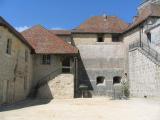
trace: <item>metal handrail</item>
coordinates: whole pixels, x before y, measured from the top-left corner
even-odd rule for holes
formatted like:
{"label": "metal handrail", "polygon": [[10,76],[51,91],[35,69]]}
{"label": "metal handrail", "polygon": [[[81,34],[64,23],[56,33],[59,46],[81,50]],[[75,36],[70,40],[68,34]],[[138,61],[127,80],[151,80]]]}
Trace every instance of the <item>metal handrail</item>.
{"label": "metal handrail", "polygon": [[136,48],[140,48],[146,52],[147,52],[147,54],[151,56],[153,58],[158,62],[160,62],[160,54],[155,50],[145,43],[141,41],[137,41],[132,43],[129,45],[129,50],[131,50]]}

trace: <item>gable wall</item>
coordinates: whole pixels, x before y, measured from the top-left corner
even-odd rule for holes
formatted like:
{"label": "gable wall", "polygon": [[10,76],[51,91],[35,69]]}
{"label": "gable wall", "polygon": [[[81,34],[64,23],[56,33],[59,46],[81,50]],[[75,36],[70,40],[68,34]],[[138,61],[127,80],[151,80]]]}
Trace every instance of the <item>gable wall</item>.
{"label": "gable wall", "polygon": [[[30,49],[24,44],[7,29],[1,26],[0,27],[0,57],[1,55],[0,64],[0,103],[11,103],[20,100],[24,99],[28,94],[30,90],[32,81],[32,57],[30,54]],[[11,39],[12,40],[11,55],[6,54],[7,40],[7,39]],[[28,60],[29,61],[25,62],[25,50],[29,51],[28,52]]]}

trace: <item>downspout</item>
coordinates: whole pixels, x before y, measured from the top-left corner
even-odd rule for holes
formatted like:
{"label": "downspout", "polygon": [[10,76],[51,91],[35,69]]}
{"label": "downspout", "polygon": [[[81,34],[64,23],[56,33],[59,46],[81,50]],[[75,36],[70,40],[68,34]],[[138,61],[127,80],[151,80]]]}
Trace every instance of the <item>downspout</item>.
{"label": "downspout", "polygon": [[140,27],[140,47],[142,47],[142,37],[143,25],[140,25],[139,29]]}

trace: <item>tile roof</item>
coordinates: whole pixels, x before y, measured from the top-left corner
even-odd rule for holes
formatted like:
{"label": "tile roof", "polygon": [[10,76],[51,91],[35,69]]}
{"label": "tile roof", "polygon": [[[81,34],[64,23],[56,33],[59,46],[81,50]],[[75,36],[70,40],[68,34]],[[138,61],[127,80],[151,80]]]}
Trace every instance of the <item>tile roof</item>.
{"label": "tile roof", "polygon": [[126,32],[130,30],[143,22],[149,18],[147,17],[160,17],[160,5],[154,4],[148,4],[150,5],[146,6],[145,7],[140,9],[139,14],[136,19],[136,20],[128,27],[129,28],[124,31]]}
{"label": "tile roof", "polygon": [[56,35],[71,35],[71,31],[67,30],[48,30],[51,32]]}
{"label": "tile roof", "polygon": [[35,26],[29,29],[22,32],[22,34],[24,37],[33,48],[34,48],[36,53],[39,54],[73,54],[78,53],[78,49],[67,43],[43,27],[39,25]]}
{"label": "tile roof", "polygon": [[2,19],[4,18],[0,16],[0,26],[4,26],[4,27],[8,28],[8,30],[12,33],[18,38],[26,45],[31,49],[33,49],[31,45],[29,44],[28,43],[22,35],[14,28],[4,19]]}
{"label": "tile roof", "polygon": [[92,17],[86,21],[78,27],[73,30],[73,32],[81,32],[79,33],[83,32],[96,33],[120,33],[124,31],[129,25],[117,17],[115,16],[95,16],[93,17]]}

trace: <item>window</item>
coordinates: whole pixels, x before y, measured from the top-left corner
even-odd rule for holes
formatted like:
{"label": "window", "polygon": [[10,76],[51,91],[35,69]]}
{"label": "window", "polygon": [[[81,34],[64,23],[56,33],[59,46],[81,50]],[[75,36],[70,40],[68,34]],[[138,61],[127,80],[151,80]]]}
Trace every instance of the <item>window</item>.
{"label": "window", "polygon": [[9,54],[11,54],[11,51],[12,41],[13,40],[9,39],[7,41],[6,53]]}
{"label": "window", "polygon": [[104,42],[104,36],[102,35],[98,35],[97,42]]}
{"label": "window", "polygon": [[151,33],[149,31],[147,34],[147,38],[150,43],[151,41]]}
{"label": "window", "polygon": [[113,79],[113,84],[117,84],[121,82],[121,77],[119,76],[115,76]]}
{"label": "window", "polygon": [[42,64],[43,64],[47,65],[51,63],[51,56],[49,55],[43,55],[42,58]]}
{"label": "window", "polygon": [[70,58],[66,58],[62,60],[62,73],[70,73]]}
{"label": "window", "polygon": [[114,36],[113,34],[112,38],[112,42],[120,42],[120,41],[118,36]]}
{"label": "window", "polygon": [[104,84],[105,77],[101,76],[99,76],[98,78],[97,76],[96,85]]}
{"label": "window", "polygon": [[29,53],[28,50],[25,50],[25,62],[28,62],[28,57]]}

